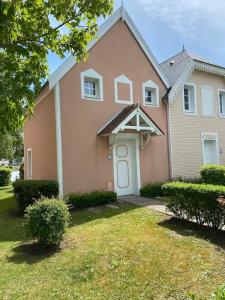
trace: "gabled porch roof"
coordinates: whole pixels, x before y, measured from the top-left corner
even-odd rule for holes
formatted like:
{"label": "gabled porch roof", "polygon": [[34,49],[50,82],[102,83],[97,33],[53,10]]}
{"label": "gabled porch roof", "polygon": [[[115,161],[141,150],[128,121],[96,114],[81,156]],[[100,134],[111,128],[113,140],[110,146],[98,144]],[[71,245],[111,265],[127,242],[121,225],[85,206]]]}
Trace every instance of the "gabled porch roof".
{"label": "gabled porch roof", "polygon": [[98,131],[98,135],[101,136],[107,136],[112,134],[116,134],[120,132],[122,132],[126,130],[130,130],[140,132],[146,132],[150,134],[151,135],[164,135],[163,131],[160,128],[144,110],[139,104],[134,104],[126,107],[110,120]]}

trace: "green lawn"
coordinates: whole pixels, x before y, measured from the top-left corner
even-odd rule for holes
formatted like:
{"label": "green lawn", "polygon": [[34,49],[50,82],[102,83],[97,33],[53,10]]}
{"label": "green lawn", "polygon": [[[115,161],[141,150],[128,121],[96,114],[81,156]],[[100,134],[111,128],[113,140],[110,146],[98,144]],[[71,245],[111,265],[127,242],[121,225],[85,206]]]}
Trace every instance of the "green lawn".
{"label": "green lawn", "polygon": [[225,282],[225,238],[224,234],[200,230],[197,226],[191,227],[186,223],[171,221],[166,217],[146,209],[126,204],[118,204],[119,209],[100,207],[101,212],[97,214],[84,210],[72,214],[72,223],[66,235],[61,251],[42,254],[30,241],[26,240],[23,227],[23,218],[17,216],[14,210],[15,203],[12,197],[10,188],[0,188],[0,299],[58,299],[109,300],[113,299],[124,300],[156,299],[177,300],[187,299],[188,290],[207,297],[216,288]]}

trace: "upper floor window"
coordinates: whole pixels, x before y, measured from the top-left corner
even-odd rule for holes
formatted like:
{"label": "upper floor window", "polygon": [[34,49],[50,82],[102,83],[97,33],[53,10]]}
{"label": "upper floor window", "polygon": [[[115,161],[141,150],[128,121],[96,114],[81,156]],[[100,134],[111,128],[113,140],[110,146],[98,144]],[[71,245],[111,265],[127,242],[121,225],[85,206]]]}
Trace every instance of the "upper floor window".
{"label": "upper floor window", "polygon": [[127,77],[124,75],[122,75],[114,79],[115,100],[116,103],[127,104],[132,104],[133,102],[133,84],[131,80]]}
{"label": "upper floor window", "polygon": [[150,80],[143,83],[143,104],[146,106],[153,106],[158,107],[159,105],[159,89],[158,85],[153,82],[153,81]]}
{"label": "upper floor window", "polygon": [[202,86],[201,90],[202,110],[202,114],[205,116],[210,116],[214,115],[214,111],[213,94],[213,88],[211,87],[206,86]]}
{"label": "upper floor window", "polygon": [[82,99],[91,100],[103,101],[103,81],[102,76],[92,69],[90,69],[81,73],[81,97]]}
{"label": "upper floor window", "polygon": [[191,84],[186,84],[184,85],[183,96],[183,110],[185,113],[194,114],[196,113],[196,100],[195,89],[195,85]]}
{"label": "upper floor window", "polygon": [[219,113],[221,116],[225,116],[225,90],[221,90],[223,89],[219,90]]}

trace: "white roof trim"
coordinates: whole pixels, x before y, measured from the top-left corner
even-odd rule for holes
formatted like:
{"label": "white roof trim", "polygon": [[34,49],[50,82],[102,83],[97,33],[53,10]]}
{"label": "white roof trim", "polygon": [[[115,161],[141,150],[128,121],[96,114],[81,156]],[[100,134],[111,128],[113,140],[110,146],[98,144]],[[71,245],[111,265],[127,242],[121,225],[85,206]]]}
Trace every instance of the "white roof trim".
{"label": "white roof trim", "polygon": [[[138,121],[139,123],[139,116],[141,116],[147,124],[151,132],[153,132],[157,135],[163,135],[163,134],[155,124],[148,118],[146,116],[142,110],[141,110],[139,106],[132,112],[132,113],[128,115],[126,119],[121,122],[112,132],[112,134],[117,134],[117,133],[126,129],[126,125],[134,116],[138,116]],[[141,127],[139,127],[139,124],[137,124],[137,129],[135,125],[134,127],[133,125],[133,129],[135,129],[135,128],[139,131],[141,131]]]}
{"label": "white roof trim", "polygon": [[[137,40],[142,49],[155,69],[164,83],[167,88],[169,88],[170,84],[168,80],[161,70],[159,65],[149,48],[128,14],[125,9],[121,7],[110,17],[101,25],[98,32],[96,36],[92,41],[88,43],[87,50],[88,52],[96,43],[96,42],[108,32],[116,22],[122,18],[126,23],[129,28]],[[49,78],[49,89],[53,88],[77,62],[76,57],[71,55]]]}
{"label": "white roof trim", "polygon": [[203,62],[198,62],[194,61],[190,64],[189,64],[185,71],[184,70],[182,74],[180,77],[175,83],[172,87],[169,93],[168,98],[169,102],[172,102],[176,96],[178,96],[181,91],[183,88],[184,84],[195,70],[196,70],[213,74],[225,77],[225,69],[220,67],[211,65]]}

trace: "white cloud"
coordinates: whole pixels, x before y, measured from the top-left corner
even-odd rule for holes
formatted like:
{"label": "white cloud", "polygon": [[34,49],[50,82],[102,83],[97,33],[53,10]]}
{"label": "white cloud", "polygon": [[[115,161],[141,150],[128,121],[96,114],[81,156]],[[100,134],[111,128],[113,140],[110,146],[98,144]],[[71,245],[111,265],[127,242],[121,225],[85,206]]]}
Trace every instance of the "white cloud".
{"label": "white cloud", "polygon": [[141,5],[142,5],[150,17],[159,19],[173,29],[178,33],[184,38],[193,39],[199,38],[201,40],[207,40],[210,38],[213,40],[218,39],[218,41],[224,45],[225,29],[225,0],[140,0]]}

